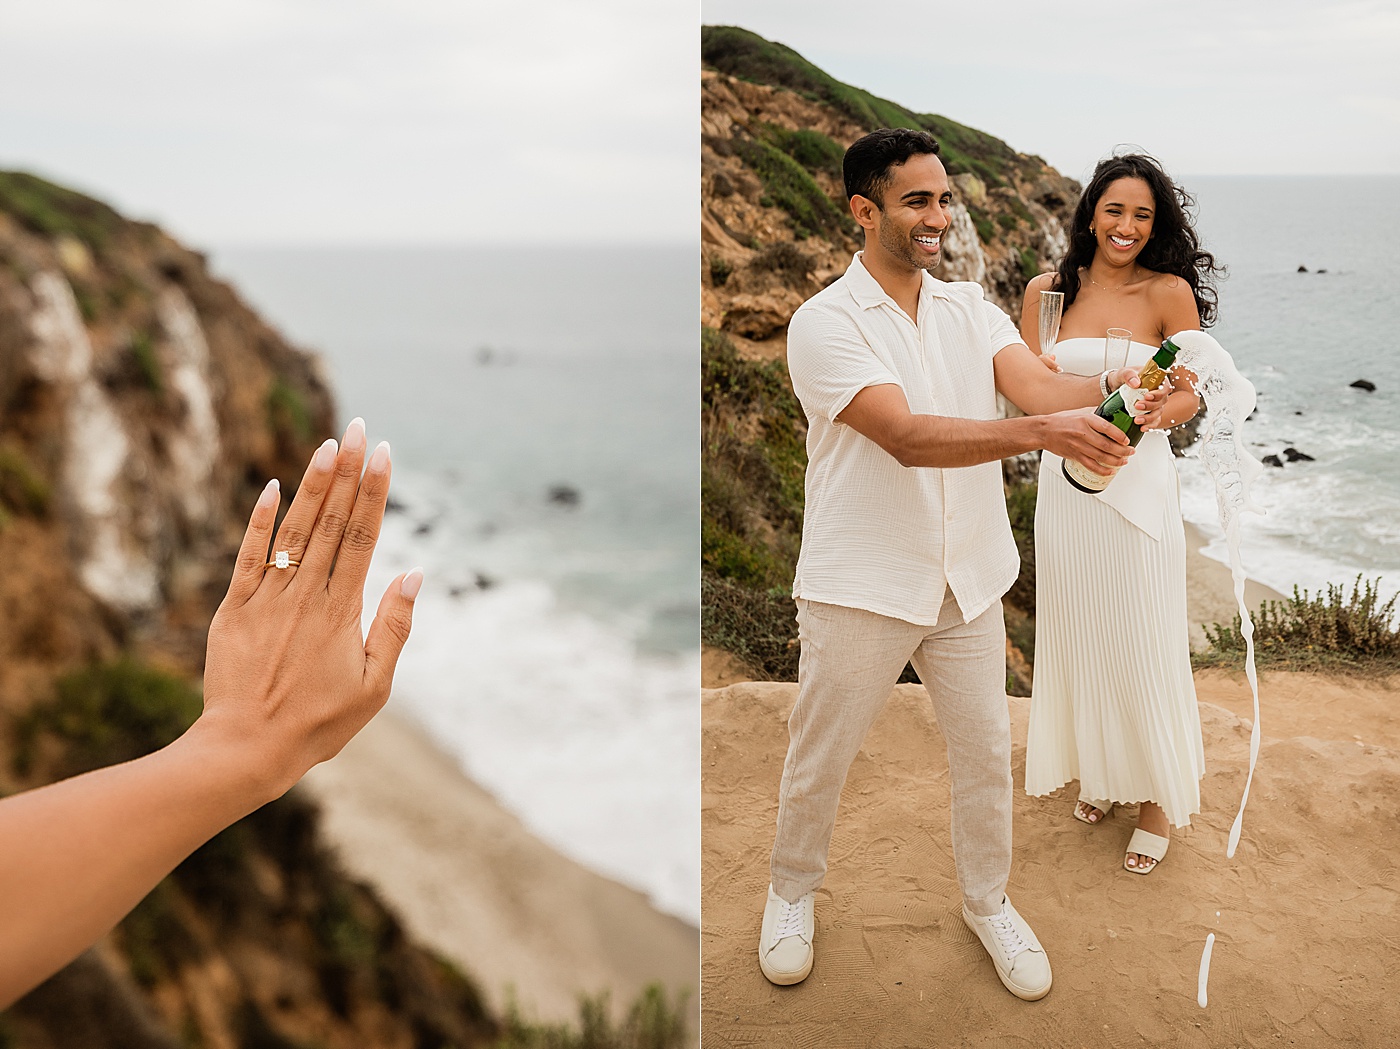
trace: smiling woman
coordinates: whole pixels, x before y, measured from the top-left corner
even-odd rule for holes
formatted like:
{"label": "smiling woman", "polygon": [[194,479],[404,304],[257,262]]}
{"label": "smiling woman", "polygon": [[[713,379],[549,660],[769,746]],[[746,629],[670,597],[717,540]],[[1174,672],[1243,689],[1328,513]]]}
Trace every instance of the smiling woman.
{"label": "smiling woman", "polygon": [[[1128,871],[1146,875],[1165,856],[1171,827],[1184,827],[1200,809],[1199,782],[1205,763],[1187,640],[1185,545],[1175,468],[1165,431],[1193,417],[1200,407],[1192,374],[1178,367],[1170,372],[1174,391],[1140,424],[1147,433],[1115,483],[1092,497],[1073,490],[1061,477],[1061,461],[1051,453],[1042,458],[1036,520],[1038,634],[1026,764],[1026,792],[1047,794],[1075,778],[1081,782],[1074,818],[1093,825],[1108,817],[1116,802],[1141,802],[1138,825],[1123,863]],[[1127,328],[1133,339],[1128,362],[1140,366],[1165,338],[1209,324],[1215,313],[1214,257],[1201,250],[1186,209],[1192,202],[1151,157],[1131,153],[1101,162],[1075,208],[1069,249],[1056,272],[1037,276],[1027,287],[1020,324],[1027,343],[1037,347],[1040,292],[1063,291],[1065,308],[1059,343],[1040,350],[1057,355],[1056,366],[1078,374],[1095,374],[1104,363],[1104,331]],[[1120,581],[1107,595],[1100,583],[1105,577]]]}

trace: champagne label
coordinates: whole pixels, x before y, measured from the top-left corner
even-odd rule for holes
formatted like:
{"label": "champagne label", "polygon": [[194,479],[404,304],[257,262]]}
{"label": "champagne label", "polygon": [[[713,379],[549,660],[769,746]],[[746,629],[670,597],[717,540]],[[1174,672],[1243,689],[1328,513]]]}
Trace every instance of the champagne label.
{"label": "champagne label", "polygon": [[1117,474],[1116,470],[1106,476],[1094,473],[1073,459],[1063,459],[1063,472],[1066,477],[1073,485],[1081,490],[1096,493],[1104,490]]}

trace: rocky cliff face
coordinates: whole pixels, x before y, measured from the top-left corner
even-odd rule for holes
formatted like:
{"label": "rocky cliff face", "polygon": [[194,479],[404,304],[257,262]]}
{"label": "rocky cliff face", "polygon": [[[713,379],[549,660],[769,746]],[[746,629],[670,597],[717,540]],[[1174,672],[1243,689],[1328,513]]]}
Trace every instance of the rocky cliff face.
{"label": "rocky cliff face", "polygon": [[938,116],[917,114],[834,80],[790,50],[734,27],[705,27],[702,46],[706,67],[702,72],[702,323],[755,344],[780,335],[798,304],[844,271],[859,243],[845,203],[840,170],[841,156],[852,141],[881,126],[920,127],[938,137],[954,188],[953,223],[945,241],[941,279],[980,281],[992,299],[1017,317],[1025,280],[1050,266],[1067,248],[1065,224],[1080,187],[1035,157],[1017,153],[1002,141]]}
{"label": "rocky cliff face", "polygon": [[[843,273],[861,242],[844,200],[840,160],[850,143],[877,127],[915,127],[935,134],[954,187],[953,223],[945,239],[942,279],[975,281],[1016,320],[1026,280],[1049,267],[1067,249],[1065,227],[1080,187],[1035,157],[1019,153],[1000,140],[935,114],[919,114],[836,80],[790,49],[739,28],[710,26],[702,29],[702,324],[707,330],[703,349],[702,546],[705,641],[744,658],[756,673],[785,678],[795,676],[796,654],[791,602],[781,593],[791,582],[801,525],[804,421],[783,367],[786,325],[799,304]],[[1011,686],[1023,691],[1030,673],[1020,648],[1007,651]],[[1029,655],[1031,644],[1024,611],[1009,606],[1009,629]],[[1008,463],[1009,482],[1033,478],[1034,459]],[[1025,514],[1012,513],[1024,556],[1030,553]]]}
{"label": "rocky cliff face", "polygon": [[[314,358],[290,346],[208,272],[203,259],[150,224],[130,222],[100,203],[26,175],[0,172],[0,759],[0,789],[12,791],[158,747],[196,716],[205,637],[251,507],[267,477],[278,476],[289,501],[309,455],[333,428],[332,396]],[[469,982],[407,943],[397,923],[369,892],[343,878],[318,843],[315,812],[292,796],[262,810],[201,849],[101,945],[0,1018],[0,1045],[17,1047],[140,1046],[396,1046],[481,1044],[494,1028]]]}

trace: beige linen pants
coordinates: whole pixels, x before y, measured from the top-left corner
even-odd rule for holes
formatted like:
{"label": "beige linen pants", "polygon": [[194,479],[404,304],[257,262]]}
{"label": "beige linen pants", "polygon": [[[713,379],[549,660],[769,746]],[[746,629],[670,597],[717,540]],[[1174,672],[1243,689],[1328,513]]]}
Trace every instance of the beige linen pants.
{"label": "beige linen pants", "polygon": [[951,832],[957,877],[969,911],[986,916],[999,910],[1010,871],[1012,782],[1009,714],[1005,691],[1005,634],[1001,602],[966,623],[949,590],[935,626],[918,625],[859,609],[797,599],[800,645],[799,694],[788,723],[790,741],[780,788],[779,811],[771,865],[772,888],[791,903],[822,884],[841,792],[848,770],[907,662],[912,661],[929,694],[947,748],[951,786]]}

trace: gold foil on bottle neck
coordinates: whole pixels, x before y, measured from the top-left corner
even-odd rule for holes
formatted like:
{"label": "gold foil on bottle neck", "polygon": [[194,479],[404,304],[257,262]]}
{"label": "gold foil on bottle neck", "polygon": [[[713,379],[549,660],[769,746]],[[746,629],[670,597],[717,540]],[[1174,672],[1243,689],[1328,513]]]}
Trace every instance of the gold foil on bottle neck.
{"label": "gold foil on bottle neck", "polygon": [[1166,377],[1165,372],[1150,357],[1140,374],[1140,390],[1155,390],[1160,386]]}

